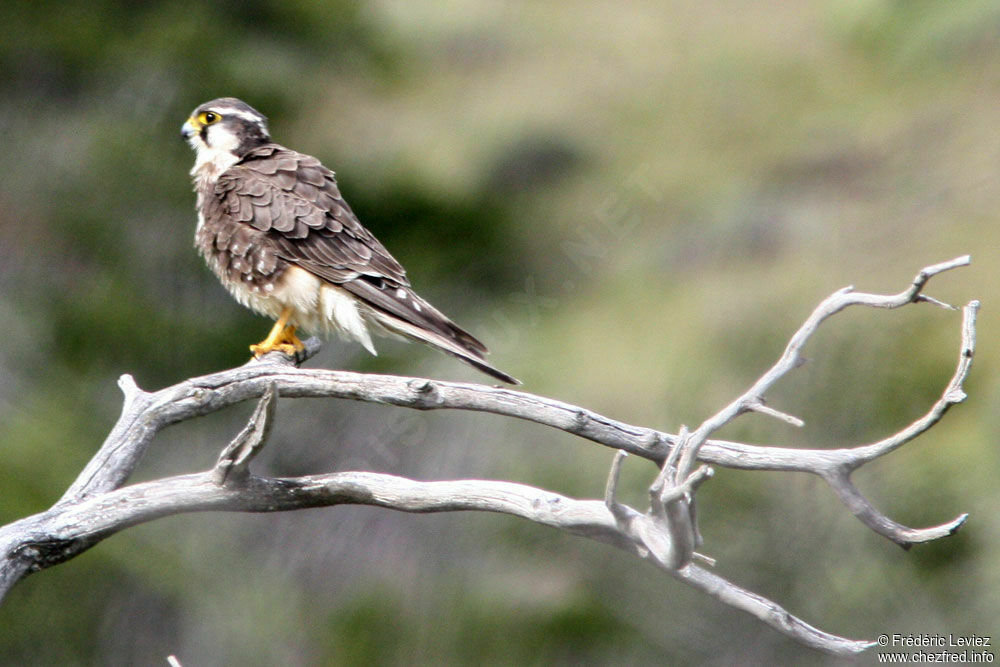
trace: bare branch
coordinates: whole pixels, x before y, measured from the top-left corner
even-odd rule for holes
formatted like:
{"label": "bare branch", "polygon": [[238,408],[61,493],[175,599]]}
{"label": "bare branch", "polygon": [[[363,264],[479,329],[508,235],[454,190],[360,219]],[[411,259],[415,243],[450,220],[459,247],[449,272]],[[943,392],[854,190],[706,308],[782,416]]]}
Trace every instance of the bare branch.
{"label": "bare branch", "polygon": [[835,470],[824,475],[824,479],[828,482],[840,499],[860,521],[877,533],[886,537],[903,548],[908,549],[915,543],[925,542],[952,535],[963,525],[968,517],[967,512],[944,524],[924,529],[916,529],[905,526],[890,519],[876,509],[860,492],[850,479],[849,471]]}
{"label": "bare branch", "polygon": [[606,505],[610,508],[614,506],[616,502],[615,497],[620,476],[621,466],[628,454],[622,450],[618,450],[615,454],[606,484],[604,500]]}
{"label": "bare branch", "polygon": [[750,401],[746,407],[748,411],[756,412],[763,415],[769,416],[784,422],[792,426],[799,427],[803,427],[805,423],[802,419],[775,409],[768,406],[760,401]]}
{"label": "bare branch", "polygon": [[[506,388],[422,379],[292,367],[293,360],[277,352],[238,368],[192,379],[153,393],[142,392],[127,375],[120,382],[127,396],[122,415],[100,450],[59,502],[71,501],[121,485],[134,468],[155,434],[170,424],[261,396],[273,382],[286,397],[337,397],[425,410],[454,409],[490,412],[547,425],[661,464],[671,454],[687,453],[679,465],[691,469],[696,458],[707,463],[745,470],[799,471],[816,474],[829,483],[844,503],[851,494],[836,485],[841,470],[852,470],[908,442],[938,421],[951,405],[965,399],[962,384],[970,371],[975,347],[975,318],[979,303],[973,300],[964,310],[959,364],[941,399],[923,417],[890,438],[868,445],[836,449],[782,448],[708,439],[710,434],[739,415],[764,405],[764,391],[800,364],[802,348],[824,320],[852,305],[893,308],[925,300],[921,291],[932,276],[969,263],[968,255],[922,269],[906,291],[890,296],[853,292],[851,287],[838,290],[819,305],[791,339],[780,359],[744,394],[704,422],[691,436],[694,446],[678,449],[680,436],[621,422],[575,405]],[[307,340],[307,356],[318,350],[318,340]]]}
{"label": "bare branch", "polygon": [[758,595],[734,585],[718,575],[692,564],[681,570],[670,572],[673,576],[730,606],[739,609],[752,615],[787,636],[795,638],[799,643],[836,655],[850,655],[860,653],[876,645],[873,641],[851,640],[821,631],[789,613],[779,605]]}
{"label": "bare branch", "polygon": [[[691,434],[692,443],[679,464],[681,469],[689,469],[701,448],[711,434],[743,413],[763,405],[766,392],[779,380],[802,363],[802,349],[824,321],[848,307],[858,305],[894,309],[914,302],[925,301],[950,307],[921,293],[930,278],[945,271],[970,264],[971,258],[966,255],[924,268],[916,276],[908,289],[896,295],[882,295],[854,292],[852,287],[843,288],[821,302],[790,340],[778,361],[766,372],[742,395],[704,422]],[[819,472],[815,469],[808,472]]]}
{"label": "bare branch", "polygon": [[[680,436],[622,422],[568,403],[505,388],[413,378],[291,367],[289,360],[276,353],[236,369],[196,378],[150,394],[133,388],[122,415],[105,444],[60,502],[70,501],[123,483],[156,433],[167,425],[245,400],[259,398],[273,382],[283,396],[345,398],[424,410],[455,409],[489,412],[544,424],[661,464],[677,446]],[[782,448],[706,439],[682,462],[690,467],[695,457],[703,462],[737,469],[810,472],[832,483],[840,469],[852,470],[908,442],[938,421],[950,406],[964,399],[963,382],[969,372],[975,349],[975,317],[979,302],[973,301],[965,308],[959,364],[941,399],[926,415],[890,438],[868,445],[836,449]],[[920,291],[931,276],[968,263],[968,256],[926,268],[917,275],[909,289],[897,295],[883,296],[839,290],[822,302],[792,338],[780,360],[744,394],[701,425],[692,436],[696,442],[745,411],[763,403],[763,391],[798,365],[802,348],[823,320],[851,305],[892,308],[920,301]],[[840,498],[845,499],[842,489],[834,488]]]}
{"label": "bare branch", "polygon": [[[57,504],[75,501],[93,494],[111,490],[122,485],[135,469],[156,433],[174,423],[213,412],[234,403],[262,396],[270,385],[267,380],[250,395],[236,395],[232,401],[215,402],[219,397],[200,386],[198,377],[153,393],[142,391],[130,375],[125,374],[118,381],[125,398],[121,415],[105,442]],[[243,366],[216,374],[216,376],[239,375],[245,370],[273,369],[278,368],[289,369],[290,365],[302,363],[320,350],[320,342],[315,337],[304,341],[305,347],[294,359],[276,350],[259,359],[252,359]]]}
{"label": "bare branch", "polygon": [[854,470],[863,465],[894,450],[925,432],[940,420],[953,405],[963,402],[966,398],[963,385],[971,369],[976,343],[976,320],[980,305],[980,301],[972,301],[963,308],[962,337],[957,367],[954,374],[938,400],[927,413],[897,433],[883,440],[867,445],[855,447],[846,451],[848,455],[840,462],[839,467]]}
{"label": "bare branch", "polygon": [[[12,539],[21,543],[29,535],[37,569],[48,567],[79,553],[118,530],[168,514],[213,510],[259,512],[281,511],[346,504],[372,505],[407,512],[487,511],[508,514],[612,545],[655,563],[680,580],[754,616],[806,646],[836,654],[849,655],[863,650],[870,644],[822,633],[788,613],[775,603],[747,591],[721,577],[690,565],[680,571],[667,566],[621,530],[620,516],[612,512],[603,501],[575,499],[517,483],[483,480],[465,480],[426,482],[370,472],[342,472],[288,479],[249,476],[240,486],[216,484],[212,471],[136,484],[10,524],[0,530],[0,552],[9,553]],[[626,524],[641,520],[642,515],[621,505],[630,520]]]}
{"label": "bare branch", "polygon": [[224,484],[228,481],[241,482],[249,475],[249,463],[265,443],[271,431],[277,400],[277,387],[272,383],[260,400],[247,425],[221,453],[213,473],[213,478],[217,484]]}
{"label": "bare branch", "polygon": [[[963,384],[970,371],[975,348],[978,301],[964,307],[959,362],[941,397],[924,416],[890,437],[871,444],[837,449],[779,448],[709,439],[717,429],[750,410],[799,426],[802,420],[765,405],[765,393],[782,377],[800,365],[803,348],[823,321],[851,305],[890,308],[924,302],[950,307],[922,292],[931,276],[970,263],[966,256],[922,269],[904,292],[886,296],[841,289],[823,301],[791,338],[779,360],[745,392],[689,433],[685,427],[676,435],[620,422],[572,404],[505,388],[413,378],[300,368],[296,366],[319,349],[314,338],[296,360],[276,352],[237,368],[191,379],[155,392],[142,391],[127,374],[118,381],[124,395],[123,411],[106,441],[64,495],[50,510],[0,528],[0,598],[26,574],[63,562],[123,528],[174,513],[213,510],[264,512],[343,504],[374,505],[408,512],[487,511],[509,514],[610,544],[650,561],[679,580],[752,615],[803,644],[837,654],[858,653],[873,644],[825,634],[793,616],[778,605],[690,563],[695,556],[714,563],[693,550],[700,544],[694,498],[698,486],[712,475],[712,469],[696,461],[745,470],[805,471],[821,476],[864,525],[902,546],[950,535],[964,523],[966,514],[938,527],[909,529],[880,514],[850,481],[853,470],[902,446],[936,424],[951,406],[965,399]],[[516,417],[562,430],[616,449],[603,500],[575,500],[552,492],[510,482],[475,480],[424,482],[366,472],[347,472],[287,479],[253,476],[247,466],[268,438],[278,394],[284,397],[335,397],[419,409],[462,409]],[[123,487],[157,432],[171,424],[252,399],[261,399],[244,430],[224,449],[214,470]],[[614,499],[621,468],[627,452],[655,462],[660,470],[651,485],[649,510],[642,513]]]}

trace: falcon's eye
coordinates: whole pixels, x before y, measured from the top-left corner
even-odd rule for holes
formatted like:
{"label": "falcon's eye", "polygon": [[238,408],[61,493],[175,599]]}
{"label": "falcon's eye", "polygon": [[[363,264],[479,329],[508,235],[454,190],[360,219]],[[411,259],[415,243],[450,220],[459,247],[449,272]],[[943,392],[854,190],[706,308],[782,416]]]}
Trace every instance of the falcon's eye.
{"label": "falcon's eye", "polygon": [[210,111],[199,113],[198,120],[204,125],[210,125],[220,120],[221,116],[217,113]]}

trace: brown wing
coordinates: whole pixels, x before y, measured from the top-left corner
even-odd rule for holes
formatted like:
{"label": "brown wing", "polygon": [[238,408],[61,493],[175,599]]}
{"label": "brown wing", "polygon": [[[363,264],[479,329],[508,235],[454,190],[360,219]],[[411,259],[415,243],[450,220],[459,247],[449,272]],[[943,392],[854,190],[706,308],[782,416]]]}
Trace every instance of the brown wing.
{"label": "brown wing", "polygon": [[376,309],[400,319],[405,323],[446,337],[477,356],[485,355],[486,347],[413,292],[402,266],[360,222],[342,197],[333,174],[316,159],[275,144],[269,144],[251,151],[239,162],[220,176],[215,188],[216,200],[233,219],[267,235],[279,257],[347,290]]}
{"label": "brown wing", "polygon": [[309,262],[321,269],[333,270],[330,277],[319,275],[338,284],[359,275],[386,278],[400,285],[409,285],[403,268],[371,233],[362,226],[341,195],[332,172],[324,167],[315,158],[295,152],[274,144],[270,144],[251,151],[238,163],[220,176],[215,187],[215,195],[234,219],[270,236],[280,247],[280,254],[292,262]]}

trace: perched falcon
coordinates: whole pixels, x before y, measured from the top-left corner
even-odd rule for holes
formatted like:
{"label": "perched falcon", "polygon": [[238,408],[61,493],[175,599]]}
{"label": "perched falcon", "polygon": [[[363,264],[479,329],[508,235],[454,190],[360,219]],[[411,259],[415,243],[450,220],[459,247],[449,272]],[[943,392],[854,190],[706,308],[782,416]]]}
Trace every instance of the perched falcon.
{"label": "perched falcon", "polygon": [[499,380],[516,385],[519,381],[485,362],[486,348],[480,341],[456,325],[412,290],[404,269],[360,222],[341,196],[333,173],[315,158],[281,146],[270,139],[265,116],[237,98],[220,98],[198,106],[182,127],[182,135],[197,152],[195,164],[191,172],[197,197],[198,219],[195,244],[213,272],[240,303],[277,321],[267,337],[250,348],[257,357],[275,349],[291,354],[304,348],[294,333],[298,327],[314,333],[334,332],[360,343],[376,355],[370,333],[395,334],[424,343],[452,355]]}

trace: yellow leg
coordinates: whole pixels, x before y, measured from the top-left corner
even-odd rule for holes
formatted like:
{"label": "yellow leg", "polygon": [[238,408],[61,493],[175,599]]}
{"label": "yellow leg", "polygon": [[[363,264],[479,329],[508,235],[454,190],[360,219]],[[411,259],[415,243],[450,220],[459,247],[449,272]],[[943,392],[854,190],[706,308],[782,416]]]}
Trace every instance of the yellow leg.
{"label": "yellow leg", "polygon": [[295,327],[287,324],[292,314],[292,308],[285,308],[265,339],[259,343],[249,346],[254,355],[258,358],[271,351],[278,350],[291,357],[306,347],[295,335]]}

